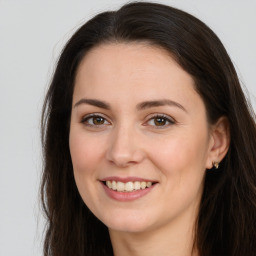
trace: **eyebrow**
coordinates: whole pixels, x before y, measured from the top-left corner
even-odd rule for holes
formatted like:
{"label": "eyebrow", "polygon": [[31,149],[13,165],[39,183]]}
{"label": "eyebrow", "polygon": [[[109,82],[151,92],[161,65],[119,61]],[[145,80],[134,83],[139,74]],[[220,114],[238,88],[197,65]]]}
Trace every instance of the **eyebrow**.
{"label": "eyebrow", "polygon": [[[188,111],[180,104],[174,101],[167,99],[163,99],[161,100],[157,100],[147,101],[139,103],[136,107],[137,110],[143,110],[149,108],[163,106],[167,106],[165,105],[177,107],[182,110],[186,112]],[[86,104],[109,110],[111,109],[110,104],[107,103],[103,101],[95,99],[89,99],[81,98],[74,106],[74,108],[82,104]]]}
{"label": "eyebrow", "polygon": [[82,104],[86,104],[94,106],[105,109],[110,110],[110,105],[107,103],[103,101],[94,99],[87,99],[83,98],[79,100],[74,106],[74,108]]}
{"label": "eyebrow", "polygon": [[166,106],[165,105],[177,107],[186,112],[188,111],[180,104],[174,101],[167,99],[161,99],[163,100],[159,100],[147,101],[143,102],[139,104],[138,104],[136,108],[139,110],[143,110],[149,108],[162,106]]}

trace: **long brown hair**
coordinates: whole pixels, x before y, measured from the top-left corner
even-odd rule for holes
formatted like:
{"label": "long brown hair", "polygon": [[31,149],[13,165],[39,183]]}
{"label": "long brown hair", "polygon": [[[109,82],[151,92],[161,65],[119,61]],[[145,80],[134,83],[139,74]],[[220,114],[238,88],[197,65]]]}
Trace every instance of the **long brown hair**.
{"label": "long brown hair", "polygon": [[192,76],[195,82],[197,91],[204,101],[207,111],[209,123],[213,124],[222,116],[226,116],[230,125],[230,147],[218,170],[206,170],[204,189],[197,223],[195,244],[201,256],[224,255],[239,256],[243,255],[250,256],[255,255],[256,229],[256,135],[255,116],[243,93],[234,67],[224,47],[213,31],[202,22],[189,14],[177,9],[156,3],[134,2],[121,7],[118,11],[101,13],[86,23],[73,35],[64,48],[58,61],[57,66],[44,103],[42,117],[42,141],[44,156],[44,165],[41,189],[42,202],[47,221],[44,248],[44,256],[61,256],[65,255],[84,256],[96,255],[101,256],[113,254],[107,227],[94,216],[83,202],[79,194],[74,180],[72,164],[69,149],[69,128],[74,82],[76,71],[82,58],[94,47],[107,42],[127,42],[144,41],[168,50],[182,68]]}

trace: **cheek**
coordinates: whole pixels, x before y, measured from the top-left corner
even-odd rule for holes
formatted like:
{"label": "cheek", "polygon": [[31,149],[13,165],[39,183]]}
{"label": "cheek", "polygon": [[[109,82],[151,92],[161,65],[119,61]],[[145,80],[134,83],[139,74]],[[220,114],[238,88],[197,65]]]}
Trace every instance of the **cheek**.
{"label": "cheek", "polygon": [[171,136],[163,141],[155,141],[151,148],[151,157],[156,165],[167,175],[175,175],[179,176],[183,175],[196,174],[202,175],[202,171],[204,173],[207,156],[207,133],[204,131],[202,132],[194,131],[195,132],[183,130],[183,132],[174,134],[176,136]]}
{"label": "cheek", "polygon": [[[155,143],[155,150],[151,152],[151,158],[157,168],[163,175],[162,183],[164,188],[164,193],[168,196],[167,200],[169,200],[171,206],[166,208],[166,214],[172,210],[173,205],[176,205],[177,214],[179,213],[194,202],[196,206],[200,199],[203,187],[203,183],[205,171],[205,167],[207,143],[207,136],[201,133],[184,133],[181,135],[176,132],[176,136],[171,137],[167,140],[164,145],[159,143]],[[197,134],[200,136],[193,136]]]}
{"label": "cheek", "polygon": [[73,167],[75,180],[78,190],[86,205],[93,211],[95,206],[94,204],[97,200],[97,192],[98,180],[97,171],[100,167],[99,163],[102,156],[102,146],[99,142],[94,136],[90,136],[86,135],[82,129],[76,128],[71,128],[70,133],[69,141],[70,151]]}
{"label": "cheek", "polygon": [[102,158],[103,154],[103,146],[104,142],[103,141],[99,141],[95,135],[93,136],[86,136],[84,132],[79,130],[71,129],[70,134],[69,142],[71,155],[74,171],[76,173],[85,174],[89,173],[94,172],[95,168],[97,168],[99,161]]}

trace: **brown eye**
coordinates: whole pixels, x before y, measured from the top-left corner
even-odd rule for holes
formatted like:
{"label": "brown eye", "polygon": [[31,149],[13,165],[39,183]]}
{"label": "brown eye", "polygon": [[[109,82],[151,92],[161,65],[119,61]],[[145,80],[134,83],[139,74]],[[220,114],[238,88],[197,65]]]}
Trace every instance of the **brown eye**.
{"label": "brown eye", "polygon": [[154,124],[157,126],[162,126],[166,125],[167,121],[166,118],[158,117],[154,119]]}
{"label": "brown eye", "polygon": [[92,120],[94,125],[100,125],[104,124],[105,120],[104,118],[100,117],[93,117]]}
{"label": "brown eye", "polygon": [[147,121],[147,125],[157,128],[166,128],[170,126],[171,125],[175,124],[174,118],[173,120],[171,117],[163,115],[157,115],[152,117]]}
{"label": "brown eye", "polygon": [[97,115],[91,115],[84,117],[81,122],[86,125],[89,126],[96,126],[94,127],[99,126],[108,125],[110,124],[104,117]]}

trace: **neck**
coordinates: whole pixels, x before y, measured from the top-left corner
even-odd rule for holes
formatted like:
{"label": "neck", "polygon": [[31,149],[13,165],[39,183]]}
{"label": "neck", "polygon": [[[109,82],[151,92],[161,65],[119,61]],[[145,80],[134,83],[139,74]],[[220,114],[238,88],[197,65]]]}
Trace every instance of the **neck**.
{"label": "neck", "polygon": [[158,230],[149,230],[145,232],[140,232],[134,233],[128,232],[124,232],[109,230],[114,253],[115,256],[140,256],[144,255],[151,256],[160,255],[167,256],[198,256],[197,250],[194,247],[194,221],[188,225],[184,225],[183,221],[179,222],[175,222],[175,224],[171,224],[162,228]]}

